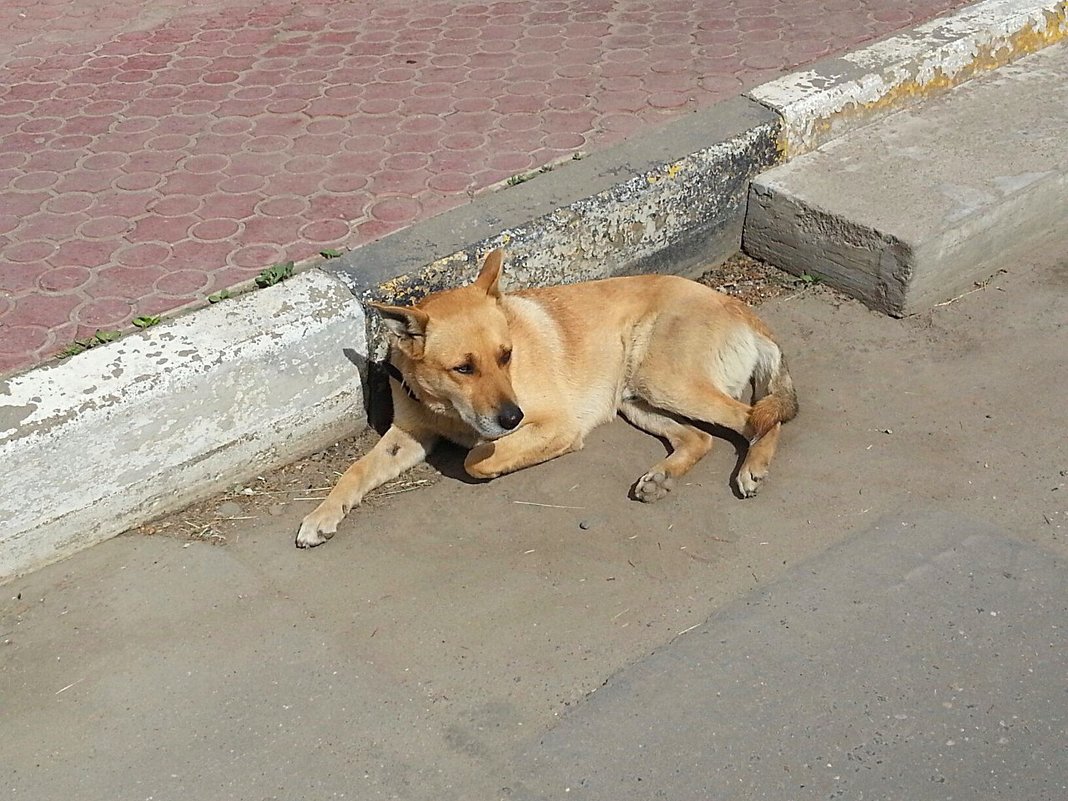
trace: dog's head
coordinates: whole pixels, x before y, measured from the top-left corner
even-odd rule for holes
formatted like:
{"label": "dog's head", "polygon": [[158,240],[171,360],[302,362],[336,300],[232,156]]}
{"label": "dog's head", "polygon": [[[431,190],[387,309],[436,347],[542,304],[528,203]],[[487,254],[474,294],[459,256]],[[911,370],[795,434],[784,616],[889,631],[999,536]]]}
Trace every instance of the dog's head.
{"label": "dog's head", "polygon": [[497,439],[516,429],[524,418],[512,386],[510,372],[513,346],[507,320],[500,303],[501,294],[498,286],[504,252],[498,248],[488,255],[476,280],[470,285],[433,294],[414,306],[406,307],[371,303],[381,316],[400,358],[397,365],[421,402],[433,412],[459,418],[484,439]]}

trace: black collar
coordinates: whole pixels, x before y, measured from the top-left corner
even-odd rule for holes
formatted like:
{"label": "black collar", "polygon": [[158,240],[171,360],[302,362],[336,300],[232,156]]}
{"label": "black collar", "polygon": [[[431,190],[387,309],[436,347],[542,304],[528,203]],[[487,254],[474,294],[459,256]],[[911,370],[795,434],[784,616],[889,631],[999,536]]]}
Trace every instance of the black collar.
{"label": "black collar", "polygon": [[418,398],[410,386],[408,385],[399,369],[389,361],[385,361],[385,368],[389,376],[398,382],[407,395],[414,401],[419,402]]}

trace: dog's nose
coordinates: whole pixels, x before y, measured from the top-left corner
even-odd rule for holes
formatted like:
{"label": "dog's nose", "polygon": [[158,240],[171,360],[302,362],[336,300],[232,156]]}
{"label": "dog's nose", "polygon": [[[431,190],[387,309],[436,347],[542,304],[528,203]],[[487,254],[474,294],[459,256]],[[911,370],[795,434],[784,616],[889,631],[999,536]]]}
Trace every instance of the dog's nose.
{"label": "dog's nose", "polygon": [[520,407],[512,403],[506,403],[500,408],[497,419],[500,426],[507,430],[513,430],[519,425],[524,416],[523,412]]}

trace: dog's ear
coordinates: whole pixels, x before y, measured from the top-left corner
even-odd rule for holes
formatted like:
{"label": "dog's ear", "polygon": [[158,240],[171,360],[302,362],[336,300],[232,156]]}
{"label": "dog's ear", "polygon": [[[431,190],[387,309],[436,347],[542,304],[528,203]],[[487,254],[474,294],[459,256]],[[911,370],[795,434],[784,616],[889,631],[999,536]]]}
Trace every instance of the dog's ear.
{"label": "dog's ear", "polygon": [[474,285],[484,290],[489,297],[500,298],[499,281],[502,270],[504,251],[500,247],[489,253],[486,257],[480,272],[474,283]]}
{"label": "dog's ear", "polygon": [[379,313],[389,333],[399,341],[420,339],[424,337],[429,317],[426,313],[414,307],[395,306],[373,302],[369,302],[369,305]]}

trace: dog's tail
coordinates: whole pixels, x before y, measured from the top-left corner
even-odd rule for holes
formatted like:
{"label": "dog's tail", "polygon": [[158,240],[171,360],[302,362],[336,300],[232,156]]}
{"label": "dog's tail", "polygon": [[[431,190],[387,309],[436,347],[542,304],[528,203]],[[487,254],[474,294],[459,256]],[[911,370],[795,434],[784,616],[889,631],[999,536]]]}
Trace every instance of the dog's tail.
{"label": "dog's tail", "polygon": [[753,376],[755,400],[748,417],[747,432],[750,436],[750,442],[755,442],[778,425],[789,421],[797,415],[799,407],[794,385],[788,370],[786,360],[777,344],[767,338],[761,343],[760,354]]}

